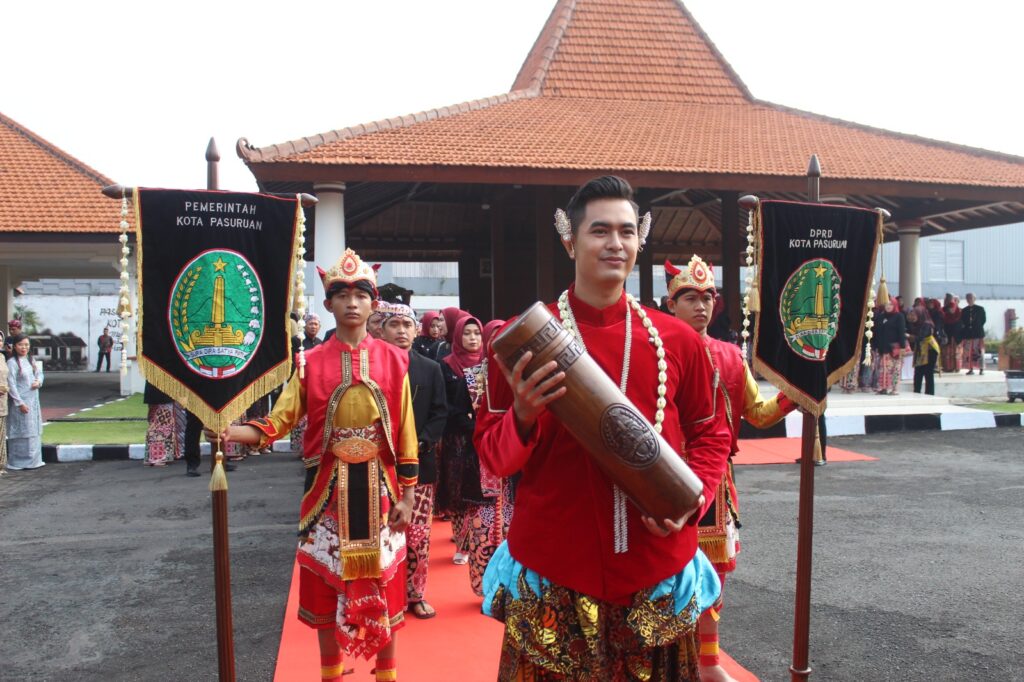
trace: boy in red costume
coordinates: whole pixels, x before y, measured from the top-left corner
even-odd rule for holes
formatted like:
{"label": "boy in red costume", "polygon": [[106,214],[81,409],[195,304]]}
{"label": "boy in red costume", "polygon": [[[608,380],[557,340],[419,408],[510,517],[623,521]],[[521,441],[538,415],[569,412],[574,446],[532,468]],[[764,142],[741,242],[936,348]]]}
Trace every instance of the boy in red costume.
{"label": "boy in red costume", "polygon": [[295,373],[268,417],[228,428],[224,439],[262,447],[287,434],[304,415],[309,417],[303,445],[303,459],[307,468],[307,487],[300,506],[300,541],[296,557],[301,568],[299,620],[318,630],[322,680],[342,681],[344,655],[376,657],[376,681],[397,681],[395,632],[402,627],[406,601],[406,528],[409,523],[418,470],[417,439],[408,373],[409,353],[367,334],[366,324],[377,298],[375,272],[348,248],[336,266],[320,274],[326,294],[325,307],[336,318],[336,333],[305,353],[304,379]]}
{"label": "boy in red costume", "polygon": [[[738,550],[739,506],[734,480],[731,458],[737,451],[740,417],[744,418],[756,428],[767,428],[783,418],[797,406],[782,394],[767,401],[761,397],[757,385],[737,345],[712,338],[706,332],[712,320],[717,294],[712,266],[694,254],[686,267],[679,269],[666,260],[665,266],[668,283],[668,307],[672,313],[699,333],[708,346],[718,375],[716,399],[726,412],[731,433],[730,462],[714,494],[713,502],[698,524],[698,539],[700,548],[713,563],[724,589],[725,575],[735,569]],[[700,670],[702,682],[736,682],[720,665],[719,654],[718,621],[721,605],[720,601],[702,614],[698,624],[701,651]]]}
{"label": "boy in red costume", "polygon": [[491,354],[485,394],[478,412],[474,441],[482,463],[498,477],[521,473],[510,531],[489,562],[484,580],[484,612],[506,623],[498,680],[665,680],[695,682],[698,678],[695,624],[698,615],[718,598],[718,581],[711,563],[697,550],[696,519],[702,515],[722,476],[729,449],[729,433],[722,414],[716,414],[712,391],[713,370],[702,340],[690,327],[662,313],[641,307],[623,288],[650,227],[650,214],[640,220],[630,185],[620,178],[608,176],[590,181],[575,193],[565,212],[556,213],[556,227],[569,257],[575,261],[575,283],[550,307],[605,372],[617,382],[636,407],[686,459],[705,487],[700,506],[681,518],[655,520],[643,517],[545,406],[566,393],[554,361],[523,378],[530,352],[509,369]]}

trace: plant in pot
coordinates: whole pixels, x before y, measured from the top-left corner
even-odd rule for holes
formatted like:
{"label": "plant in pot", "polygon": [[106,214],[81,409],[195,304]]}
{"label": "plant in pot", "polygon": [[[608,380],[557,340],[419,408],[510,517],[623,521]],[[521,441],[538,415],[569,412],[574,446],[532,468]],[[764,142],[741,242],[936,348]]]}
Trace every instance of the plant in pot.
{"label": "plant in pot", "polygon": [[1011,370],[1020,370],[1024,369],[1024,328],[1016,328],[1008,332],[1002,344],[1002,353],[1006,358],[1006,369]]}

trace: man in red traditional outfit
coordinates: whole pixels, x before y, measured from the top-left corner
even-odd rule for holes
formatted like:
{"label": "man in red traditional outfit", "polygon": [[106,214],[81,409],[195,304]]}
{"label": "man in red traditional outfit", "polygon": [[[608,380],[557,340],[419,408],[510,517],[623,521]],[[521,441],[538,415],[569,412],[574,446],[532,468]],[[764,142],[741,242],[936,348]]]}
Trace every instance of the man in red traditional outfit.
{"label": "man in red traditional outfit", "polygon": [[406,601],[406,528],[410,520],[418,469],[417,436],[408,374],[409,352],[367,335],[366,322],[376,305],[377,293],[375,272],[349,249],[335,266],[320,274],[326,294],[325,307],[336,318],[336,333],[305,353],[305,366],[295,373],[268,417],[229,428],[222,438],[262,447],[289,432],[304,415],[309,419],[302,446],[308,485],[300,507],[300,541],[297,553],[300,572],[299,620],[318,630],[322,680],[342,681],[344,655],[376,657],[375,680],[397,680],[395,632],[402,627]]}
{"label": "man in red traditional outfit", "polygon": [[[671,312],[701,335],[708,347],[717,373],[716,401],[726,413],[731,433],[730,461],[714,495],[711,505],[698,524],[698,539],[700,548],[713,563],[724,589],[726,574],[735,570],[739,543],[739,508],[731,458],[738,450],[738,437],[741,416],[757,428],[768,428],[783,418],[797,406],[780,393],[774,398],[764,401],[737,345],[709,337],[707,330],[712,320],[717,296],[713,267],[694,254],[686,267],[679,269],[666,260],[665,266],[668,283],[668,306]],[[736,682],[720,664],[718,623],[722,602],[721,597],[718,602],[702,614],[698,623],[700,642],[700,673],[702,682]]]}
{"label": "man in red traditional outfit", "polygon": [[711,564],[697,549],[696,519],[702,516],[722,477],[729,449],[729,433],[723,414],[716,412],[712,392],[713,370],[704,345],[694,330],[669,316],[640,306],[623,288],[650,229],[649,213],[641,221],[627,181],[608,176],[590,181],[575,193],[565,212],[556,213],[556,227],[575,266],[575,283],[550,307],[639,410],[686,459],[705,487],[700,506],[678,520],[644,518],[545,406],[564,395],[563,376],[553,361],[523,379],[530,352],[511,368],[490,357],[487,387],[478,415],[474,441],[483,465],[500,477],[522,472],[509,534],[490,561],[484,580],[484,612],[506,622],[499,680],[665,680],[695,682],[698,678],[696,619],[719,596],[718,580]]}

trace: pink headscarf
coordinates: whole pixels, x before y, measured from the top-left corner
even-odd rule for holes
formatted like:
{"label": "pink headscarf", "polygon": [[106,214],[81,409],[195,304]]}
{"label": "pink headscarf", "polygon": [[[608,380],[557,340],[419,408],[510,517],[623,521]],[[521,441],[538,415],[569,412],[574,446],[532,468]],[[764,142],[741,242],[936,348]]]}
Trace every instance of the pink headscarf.
{"label": "pink headscarf", "polygon": [[489,345],[493,336],[500,328],[506,324],[505,320],[496,319],[489,322],[483,327],[482,334],[482,351],[485,356],[489,353]]}
{"label": "pink headscarf", "polygon": [[430,338],[430,328],[434,320],[440,316],[440,311],[428,311],[422,317],[420,329],[420,335],[426,337]]}
{"label": "pink headscarf", "polygon": [[482,331],[483,325],[474,317],[466,315],[457,320],[453,331],[452,352],[443,359],[458,376],[462,376],[463,370],[472,367],[481,363],[484,356],[483,349],[473,352],[466,350],[462,343],[462,335],[466,324],[476,324]]}
{"label": "pink headscarf", "polygon": [[454,346],[453,339],[455,328],[459,319],[470,314],[455,307],[448,307],[441,310],[443,316],[446,324],[446,331],[445,340]]}

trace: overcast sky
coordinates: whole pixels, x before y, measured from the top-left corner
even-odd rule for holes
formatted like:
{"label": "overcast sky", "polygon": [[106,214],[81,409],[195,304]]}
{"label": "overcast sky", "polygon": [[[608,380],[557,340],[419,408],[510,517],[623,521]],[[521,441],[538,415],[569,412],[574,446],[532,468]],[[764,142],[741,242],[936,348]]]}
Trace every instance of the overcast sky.
{"label": "overcast sky", "polygon": [[[554,4],[554,0],[393,0],[314,2],[211,1],[140,2],[119,5],[79,2],[5,2],[0,14],[0,111],[118,182],[134,185],[192,188],[205,186],[204,152],[209,136],[215,136],[222,155],[221,182],[224,189],[253,190],[255,182],[234,151],[239,136],[263,146],[341,127],[506,92]],[[1021,28],[1024,24],[1024,3],[1005,0],[857,0],[689,0],[686,5],[757,98],[852,121],[1024,156]]]}

